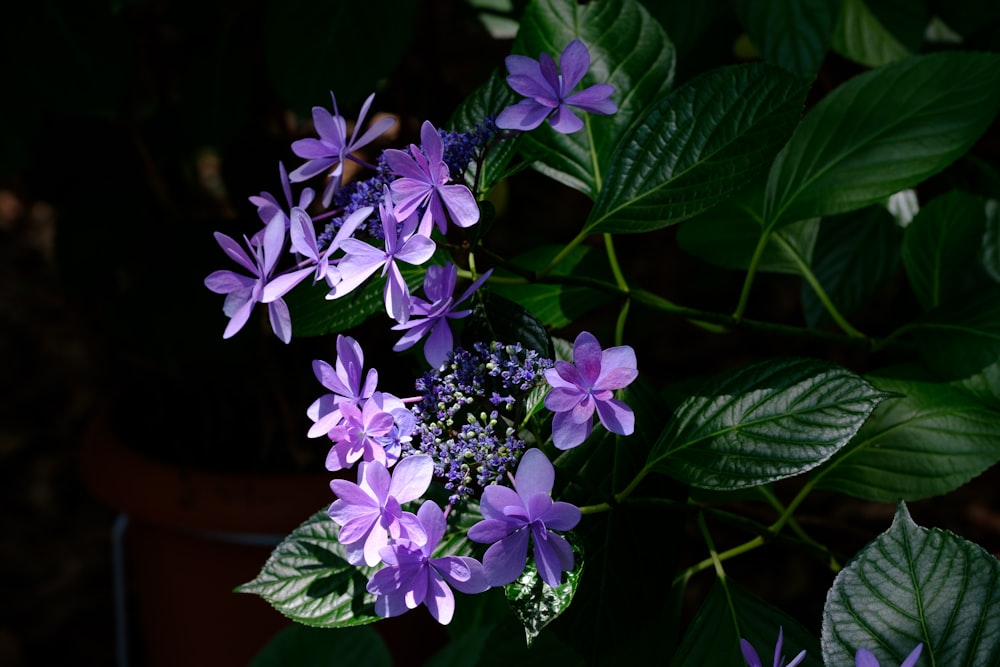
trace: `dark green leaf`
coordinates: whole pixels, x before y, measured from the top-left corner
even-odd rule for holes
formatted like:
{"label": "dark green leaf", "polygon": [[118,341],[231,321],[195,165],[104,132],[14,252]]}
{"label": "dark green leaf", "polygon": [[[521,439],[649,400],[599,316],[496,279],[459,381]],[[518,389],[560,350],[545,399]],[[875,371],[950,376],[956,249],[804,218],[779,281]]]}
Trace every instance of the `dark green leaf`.
{"label": "dark green leaf", "polygon": [[872,377],[871,382],[881,389],[903,395],[885,402],[837,457],[817,474],[817,486],[870,500],[884,502],[921,499],[947,493],[959,487],[1000,460],[1000,412],[990,408],[968,391],[942,383],[921,380]]}
{"label": "dark green leaf", "polygon": [[[330,106],[330,91],[335,94],[342,114],[370,94],[379,80],[389,74],[405,53],[417,24],[418,3],[371,0],[363,2],[313,2],[309,0],[273,0],[268,3],[264,38],[267,57],[267,74],[274,88],[289,106],[301,114],[307,113],[312,106]],[[361,27],[379,25],[378,48],[373,48],[370,34]],[[347,67],[344,58],[350,54],[364,54],[351,60]]]}
{"label": "dark green leaf", "polygon": [[779,66],[799,76],[814,76],[829,49],[841,7],[841,0],[735,0],[734,5],[753,43],[766,61]]}
{"label": "dark green leaf", "polygon": [[610,232],[641,232],[668,226],[700,213],[734,193],[763,172],[797,123],[808,83],[776,67],[758,63],[715,69],[694,79],[681,88],[657,100],[624,137],[608,169],[606,180],[584,229],[591,231]]}
{"label": "dark green leaf", "polygon": [[[724,0],[706,0],[694,3],[689,0],[642,0],[644,7],[663,27],[675,47],[678,56],[685,55],[703,42],[702,38],[708,35],[712,26],[725,11],[728,3]],[[682,57],[681,66],[686,62]]]}
{"label": "dark green leaf", "polygon": [[753,645],[765,664],[771,664],[771,657],[780,627],[783,631],[783,654],[789,661],[804,649],[807,655],[801,665],[815,667],[822,665],[818,640],[793,617],[751,595],[727,578],[726,588],[716,580],[687,632],[669,667],[705,667],[709,665],[746,665],[741,655],[739,641],[744,638]]}
{"label": "dark green leaf", "polygon": [[537,351],[542,357],[552,359],[554,354],[551,340],[543,324],[529,311],[520,305],[497,294],[487,292],[482,294],[463,330],[463,345],[470,348],[473,342],[491,342],[496,341],[506,344],[521,343],[524,347]]}
{"label": "dark green leaf", "polygon": [[808,114],[773,163],[766,188],[764,217],[768,226],[784,224],[807,218],[831,215],[863,207],[916,184],[939,171],[965,152],[992,121],[1000,104],[1000,54],[950,52],[916,56],[855,77],[833,91]]}
{"label": "dark green leaf", "polygon": [[368,593],[366,587],[369,578],[379,568],[352,565],[346,561],[346,551],[337,539],[339,526],[327,516],[326,510],[320,510],[297,528],[276,547],[256,579],[237,587],[236,592],[257,594],[266,600],[280,612],[295,621],[306,625],[330,628],[362,625],[379,620],[374,611],[375,595]]}
{"label": "dark green leaf", "polygon": [[530,645],[546,626],[563,613],[570,605],[576,592],[584,566],[583,554],[578,542],[570,533],[566,535],[573,547],[574,559],[574,567],[571,571],[564,573],[565,579],[559,586],[553,587],[549,586],[542,581],[534,561],[530,561],[524,572],[512,583],[505,587],[506,596],[516,617],[523,623],[527,643]]}
{"label": "dark green leaf", "polygon": [[928,312],[919,320],[908,327],[912,333],[922,359],[940,378],[947,380],[959,379],[975,374],[1000,359],[1000,287],[993,286],[966,293],[949,303]]}
{"label": "dark green leaf", "polygon": [[912,287],[920,302],[929,309],[951,301],[957,295],[970,287],[970,273],[976,265],[982,244],[986,212],[985,203],[981,198],[961,191],[953,191],[932,200],[924,206],[905,229],[902,247],[902,259]]}
{"label": "dark green leaf", "polygon": [[[860,306],[894,275],[898,269],[902,232],[884,207],[875,205],[857,212],[823,219],[813,251],[811,269],[833,303],[841,313],[847,315]],[[804,318],[810,327],[822,327],[830,322],[829,314],[810,287],[803,283],[802,300]]]}
{"label": "dark green leaf", "polygon": [[[611,300],[611,293],[580,285],[540,283],[518,284],[491,283],[490,287],[492,291],[525,307],[544,325],[554,328],[565,327],[587,312]],[[614,283],[606,261],[600,251],[592,247],[578,246],[559,264],[550,273],[554,276],[574,276],[591,278]],[[536,271],[545,268],[556,255],[564,249],[560,246],[538,246],[512,259],[512,263],[527,270]],[[514,275],[502,270],[497,270],[496,276]]]}
{"label": "dark green leaf", "polygon": [[922,528],[913,522],[905,505],[901,502],[892,526],[864,549],[838,574],[827,598],[823,616],[822,648],[825,665],[853,664],[856,649],[863,647],[873,652],[882,665],[898,665],[920,643],[924,644],[919,664],[938,665],[997,665],[1000,660],[1000,563],[982,548],[947,531]]}
{"label": "dark green leaf", "polygon": [[337,628],[316,628],[293,623],[277,634],[255,657],[249,667],[335,667],[339,665],[363,665],[367,667],[392,667],[391,657],[381,637],[372,627]]}
{"label": "dark green leaf", "polygon": [[994,199],[990,199],[985,202],[985,228],[980,256],[980,260],[987,274],[995,281],[1000,283],[1000,202]]}
{"label": "dark green leaf", "polygon": [[851,439],[871,412],[887,395],[853,373],[829,363],[805,359],[759,361],[718,378],[680,406],[671,422],[657,441],[649,458],[648,467],[700,488],[729,490],[761,485],[805,472],[824,462]]}
{"label": "dark green leaf", "polygon": [[[729,209],[727,202],[701,217],[683,223],[679,226],[677,240],[681,248],[721,268],[744,270],[749,267],[756,247],[763,233],[759,224],[749,217],[737,215],[728,216]],[[820,227],[818,218],[799,222],[772,233],[757,265],[757,271],[797,275],[801,273],[798,265],[774,237],[779,234],[807,263],[814,253],[814,247]]]}
{"label": "dark green leaf", "polygon": [[544,51],[557,60],[563,49],[574,39],[581,39],[590,50],[591,68],[577,89],[605,82],[616,88],[612,98],[619,107],[618,113],[608,116],[583,113],[585,128],[571,135],[556,134],[546,122],[525,137],[523,151],[543,173],[594,198],[598,195],[613,153],[621,138],[636,117],[649,103],[669,90],[673,78],[674,49],[662,28],[636,0],[608,0],[583,4],[558,0],[539,0],[530,4],[523,17],[513,52],[537,59]]}
{"label": "dark green leaf", "polygon": [[858,63],[872,67],[879,67],[905,58],[911,54],[910,49],[903,45],[872,11],[865,0],[843,0],[843,8],[833,38],[833,48],[841,55]]}

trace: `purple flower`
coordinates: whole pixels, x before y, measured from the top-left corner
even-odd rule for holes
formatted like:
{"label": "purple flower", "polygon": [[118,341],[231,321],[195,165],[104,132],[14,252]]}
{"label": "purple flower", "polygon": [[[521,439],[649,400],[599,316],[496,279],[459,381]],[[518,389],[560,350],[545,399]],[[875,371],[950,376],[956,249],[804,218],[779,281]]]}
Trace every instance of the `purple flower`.
{"label": "purple flower", "polygon": [[[793,658],[791,662],[786,666],[784,662],[784,656],[782,655],[783,633],[783,629],[779,626],[779,633],[774,652],[773,667],[794,667],[804,661],[807,652],[803,650]],[[741,639],[740,644],[741,652],[749,667],[762,667],[762,663],[760,658],[751,644],[746,639]]]}
{"label": "purple flower", "polygon": [[[293,203],[291,187],[288,173],[283,163],[279,161],[279,176],[281,181],[282,189],[288,208],[283,207],[276,197],[267,192],[262,192],[256,196],[250,196],[249,199],[257,208],[258,215],[265,223],[269,221],[276,215],[283,215],[286,230],[289,226],[292,211],[297,208],[305,211],[315,198],[315,191],[311,188],[306,187],[301,191],[298,204]],[[256,242],[261,230],[253,239]]]}
{"label": "purple flower", "polygon": [[395,419],[390,410],[404,407],[402,402],[392,396],[387,397],[376,391],[369,399],[364,402],[363,409],[349,402],[344,402],[338,406],[344,419],[339,424],[331,429],[327,435],[337,443],[329,450],[326,460],[326,470],[335,471],[349,468],[359,460],[377,461],[388,468],[391,464],[387,459],[382,439],[390,435],[395,424]]}
{"label": "purple flower", "polygon": [[361,137],[357,137],[358,128],[362,127],[370,106],[374,98],[374,93],[367,98],[362,106],[354,130],[348,140],[346,120],[339,114],[335,97],[331,92],[334,111],[333,115],[324,107],[314,107],[312,111],[314,124],[320,139],[310,138],[294,141],[290,147],[297,156],[308,159],[305,163],[291,173],[290,178],[293,182],[303,181],[323,172],[333,165],[331,179],[324,190],[323,205],[328,206],[335,191],[341,186],[343,165],[344,161],[350,159],[361,164],[351,153],[364,147],[396,123],[394,119],[386,117],[373,124]]}
{"label": "purple flower", "polygon": [[358,405],[372,396],[378,383],[378,374],[376,369],[369,369],[368,374],[363,373],[363,352],[356,340],[351,337],[338,334],[336,346],[337,350],[336,369],[323,360],[313,360],[313,372],[322,385],[333,392],[317,399],[307,410],[308,416],[315,422],[308,432],[308,437],[313,438],[328,434],[330,430],[339,424],[343,419],[341,404]]}
{"label": "purple flower", "polygon": [[[880,667],[879,662],[872,652],[865,648],[859,648],[856,654],[856,667]],[[900,665],[900,667],[914,667],[916,664],[922,652],[923,643],[919,643]]]}
{"label": "purple flower", "polygon": [[430,259],[436,248],[435,242],[426,236],[415,233],[415,218],[406,219],[400,227],[397,221],[397,216],[387,196],[380,206],[380,215],[383,226],[385,246],[380,250],[358,239],[346,238],[340,243],[346,254],[338,266],[342,280],[326,298],[333,299],[340,298],[357,287],[380,268],[387,279],[384,291],[384,296],[387,314],[402,324],[409,318],[409,289],[397,265],[397,261],[418,265]]}
{"label": "purple flower", "polygon": [[524,453],[515,476],[513,489],[497,485],[486,486],[479,505],[484,518],[469,529],[468,538],[475,542],[491,544],[483,558],[484,575],[491,586],[505,585],[512,582],[525,570],[529,533],[534,545],[534,558],[539,574],[544,582],[553,587],[560,585],[562,572],[573,568],[573,551],[569,543],[551,530],[569,530],[576,526],[581,517],[580,509],[566,502],[553,502],[550,496],[554,478],[554,467],[539,449],[530,449]]}
{"label": "purple flower", "polygon": [[348,562],[355,565],[366,564],[372,567],[380,562],[380,550],[389,544],[387,540],[404,538],[419,543],[425,542],[427,537],[424,528],[416,516],[401,509],[401,504],[417,499],[425,493],[430,484],[433,472],[433,464],[429,456],[413,456],[402,459],[395,467],[391,475],[386,467],[377,461],[363,462],[359,465],[358,484],[336,478],[329,483],[338,498],[329,509],[328,514],[340,527],[338,539],[345,546]]}
{"label": "purple flower", "polygon": [[429,236],[434,223],[443,234],[448,229],[445,209],[458,227],[469,227],[479,220],[479,208],[471,191],[464,184],[448,184],[451,177],[447,166],[443,159],[443,142],[437,131],[429,121],[425,121],[421,128],[421,147],[410,146],[409,152],[393,149],[384,150],[385,160],[392,172],[401,177],[391,182],[391,189],[397,206],[396,213],[399,218],[406,218],[422,207],[423,211],[419,227],[419,234]]}
{"label": "purple flower", "polygon": [[[324,250],[320,249],[312,219],[303,209],[295,208],[291,210],[290,235],[292,248],[306,259],[314,273],[314,281],[325,280],[330,288],[334,287],[340,280],[340,272],[330,261],[330,255],[340,247],[342,241],[350,236],[371,213],[373,209],[365,206],[351,214],[343,223],[335,237]],[[268,286],[276,290],[284,289],[283,277],[278,277]]]}
{"label": "purple flower", "polygon": [[463,318],[470,314],[471,310],[454,310],[455,306],[465,301],[491,274],[492,270],[487,271],[474,282],[457,300],[452,298],[457,278],[457,267],[450,263],[444,266],[435,265],[428,267],[423,284],[424,291],[429,300],[411,297],[410,304],[410,318],[407,322],[393,326],[393,330],[407,330],[393,348],[397,352],[410,348],[426,335],[427,339],[424,346],[424,355],[431,367],[436,368],[445,362],[453,347],[453,335],[447,320]]}
{"label": "purple flower", "polygon": [[495,120],[498,128],[526,131],[536,128],[551,114],[550,124],[555,131],[565,134],[576,132],[584,126],[583,122],[569,107],[574,107],[588,112],[607,115],[617,112],[617,105],[608,97],[616,90],[610,84],[596,84],[576,93],[570,94],[590,68],[590,58],[588,48],[576,38],[566,46],[560,57],[561,73],[550,55],[542,53],[538,61],[525,56],[513,55],[506,57],[505,63],[510,74],[506,80],[513,90],[527,98],[503,110]]}
{"label": "purple flower", "polygon": [[375,605],[376,613],[383,617],[397,616],[423,603],[439,623],[448,625],[454,613],[455,601],[450,586],[464,593],[473,594],[483,592],[489,588],[482,571],[482,565],[473,558],[456,556],[431,557],[445,532],[446,522],[444,514],[437,504],[429,500],[421,505],[417,514],[426,534],[426,542],[421,546],[409,540],[401,540],[380,550],[381,559],[388,565],[374,574],[367,586],[368,591],[378,595]]}
{"label": "purple flower", "polygon": [[596,408],[600,421],[608,431],[622,435],[630,435],[634,429],[634,414],[627,405],[613,397],[613,391],[629,385],[638,375],[634,350],[629,346],[612,347],[602,351],[598,340],[588,332],[581,332],[574,342],[573,354],[574,364],[557,360],[553,368],[545,371],[545,378],[553,388],[544,398],[545,407],[556,413],[553,419],[553,442],[557,448],[565,450],[576,446],[583,442],[591,432],[593,412]]}
{"label": "purple flower", "polygon": [[275,215],[266,226],[261,243],[257,245],[245,241],[253,256],[248,255],[235,240],[224,234],[216,232],[215,238],[226,254],[252,274],[248,276],[225,270],[216,271],[206,277],[204,283],[208,289],[216,293],[227,295],[222,309],[230,320],[222,336],[226,339],[236,334],[247,322],[255,304],[259,302],[268,302],[269,319],[275,335],[285,343],[291,340],[291,322],[288,309],[280,294],[265,298],[265,290],[272,277],[273,270],[284,246],[285,232],[284,221],[280,215]]}

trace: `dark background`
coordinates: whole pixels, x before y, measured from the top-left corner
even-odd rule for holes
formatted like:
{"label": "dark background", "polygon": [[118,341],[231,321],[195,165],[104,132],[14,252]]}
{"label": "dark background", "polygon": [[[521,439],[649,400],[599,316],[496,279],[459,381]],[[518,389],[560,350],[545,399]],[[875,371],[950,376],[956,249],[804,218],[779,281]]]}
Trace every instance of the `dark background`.
{"label": "dark background", "polygon": [[[322,392],[308,368],[312,358],[332,359],[332,340],[297,340],[285,347],[273,337],[261,312],[232,340],[223,342],[222,297],[203,288],[204,276],[230,264],[211,236],[221,230],[237,238],[261,225],[246,197],[264,190],[279,194],[276,163],[294,164],[290,141],[310,133],[308,108],[329,103],[328,90],[336,91],[342,113],[350,120],[369,91],[378,91],[373,109],[400,115],[396,140],[413,140],[423,118],[442,125],[457,104],[503,62],[511,42],[490,38],[467,3],[425,0],[404,11],[397,2],[91,0],[16,4],[0,22],[0,404],[0,581],[0,665],[113,664],[116,659],[111,534],[118,511],[81,473],[81,444],[96,415],[104,415],[128,446],[187,471],[295,473],[322,470],[323,445],[304,441],[306,406]],[[862,371],[873,361],[860,353],[736,335],[709,335],[682,322],[648,323],[635,313],[629,341],[646,352],[641,368],[662,387],[674,379],[717,370],[769,354],[817,354]],[[626,273],[638,284],[669,292],[677,302],[727,310],[738,292],[741,276],[711,269],[676,250],[671,229],[620,241]],[[490,243],[512,253],[541,229],[553,240],[571,239],[588,204],[581,196],[525,171],[510,183],[510,196]],[[803,624],[816,629],[829,574],[784,552],[769,550],[733,562],[732,575],[770,601],[800,613]],[[994,553],[1000,551],[1000,508],[993,471],[941,501],[917,503],[910,508],[918,523],[951,529]],[[802,511],[802,524],[850,554],[889,525],[894,508],[815,493]],[[741,31],[725,2],[706,2],[676,34],[679,79],[734,59],[732,45]],[[754,317],[800,322],[797,280],[761,275],[752,304]],[[878,330],[887,314],[907,308],[901,276],[860,317],[863,330]],[[126,588],[131,664],[150,664],[135,587]],[[388,351],[392,340],[381,319],[355,333],[368,349]],[[111,458],[95,479],[117,489],[129,469]],[[855,70],[831,55],[820,77],[828,86]],[[397,377],[386,369],[381,386],[404,386],[413,369],[399,363]],[[610,332],[614,311],[597,311],[587,323]],[[246,629],[243,643],[256,648],[267,638]],[[249,596],[234,596],[272,616],[265,603]],[[704,592],[695,578],[691,599]]]}

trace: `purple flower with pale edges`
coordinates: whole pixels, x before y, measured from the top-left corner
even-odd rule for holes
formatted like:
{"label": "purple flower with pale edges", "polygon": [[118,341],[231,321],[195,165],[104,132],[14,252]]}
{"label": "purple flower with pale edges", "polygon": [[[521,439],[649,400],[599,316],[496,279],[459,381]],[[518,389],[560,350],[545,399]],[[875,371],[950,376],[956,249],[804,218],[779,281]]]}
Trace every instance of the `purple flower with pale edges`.
{"label": "purple flower with pale edges", "polygon": [[383,227],[385,245],[381,250],[357,239],[347,238],[340,242],[345,254],[338,267],[342,279],[327,296],[328,299],[337,299],[351,292],[379,269],[387,279],[384,291],[386,313],[398,322],[405,323],[409,316],[409,289],[397,265],[399,261],[415,265],[424,264],[433,254],[437,246],[430,238],[415,232],[415,217],[406,218],[399,225],[397,215],[387,194],[380,206],[380,216]]}
{"label": "purple flower with pale edges", "polygon": [[456,306],[470,297],[485,281],[491,273],[492,269],[485,272],[457,299],[453,298],[458,269],[454,264],[449,263],[444,266],[435,265],[428,267],[423,286],[428,301],[415,296],[410,298],[410,317],[407,322],[393,326],[392,330],[402,330],[407,331],[393,347],[393,351],[400,351],[410,348],[425,336],[424,355],[431,367],[436,368],[445,362],[453,347],[453,335],[447,320],[464,318],[470,314],[471,310],[455,310]]}
{"label": "purple flower with pale edges", "polygon": [[391,171],[400,177],[394,180],[390,186],[396,205],[396,215],[403,219],[423,208],[418,232],[425,236],[429,236],[434,225],[444,234],[447,230],[447,219],[445,209],[454,223],[460,227],[468,227],[478,222],[480,214],[475,198],[469,188],[463,184],[450,184],[451,177],[448,167],[443,159],[443,142],[437,131],[429,121],[425,121],[421,128],[421,148],[411,145],[408,152],[390,148],[382,153]]}
{"label": "purple flower with pale edges", "polygon": [[339,113],[335,97],[331,91],[331,95],[334,111],[333,115],[324,107],[314,107],[312,113],[314,125],[320,138],[308,138],[295,141],[291,146],[293,153],[308,160],[289,175],[292,182],[304,181],[333,167],[330,180],[324,190],[323,205],[328,207],[334,193],[342,184],[343,163],[349,159],[361,164],[365,164],[350,154],[364,147],[386,131],[395,123],[394,119],[386,117],[373,124],[361,137],[357,137],[358,129],[363,126],[364,121],[374,97],[374,92],[365,100],[350,138],[347,137],[347,122]]}
{"label": "purple flower with pale edges", "polygon": [[[265,223],[269,221],[276,215],[283,215],[286,230],[290,227],[290,222],[293,210],[297,208],[306,211],[315,198],[315,191],[308,187],[302,189],[297,205],[293,200],[289,175],[283,163],[279,161],[279,175],[284,196],[286,201],[287,207],[282,206],[275,196],[267,192],[261,192],[258,196],[249,196],[248,200],[256,206],[258,215]],[[263,234],[263,229],[251,239],[257,244],[257,237]]]}
{"label": "purple flower with pale edges", "polygon": [[[330,257],[340,246],[342,241],[351,236],[360,224],[365,221],[372,211],[372,207],[365,207],[356,211],[346,218],[335,237],[324,250],[320,250],[319,244],[312,219],[303,209],[295,208],[291,211],[290,234],[292,248],[304,258],[314,274],[314,283],[323,279],[332,289],[340,280],[340,272],[331,262]],[[277,291],[286,287],[279,279],[275,279],[271,285]]]}
{"label": "purple flower with pale edges", "polygon": [[247,254],[237,242],[227,235],[216,231],[215,238],[226,254],[252,274],[248,276],[225,270],[216,271],[205,278],[204,285],[213,292],[227,295],[222,309],[230,319],[222,338],[227,339],[236,334],[247,322],[256,303],[268,303],[269,321],[276,336],[287,344],[291,338],[291,320],[287,306],[281,298],[282,294],[268,294],[267,288],[279,256],[284,248],[285,232],[284,220],[276,214],[266,226],[260,243],[256,245],[249,240],[245,241],[252,254]]}
{"label": "purple flower with pale edges", "polygon": [[389,436],[395,424],[395,419],[390,410],[403,407],[402,401],[375,391],[370,398],[364,402],[362,407],[348,402],[342,403],[339,407],[343,418],[341,422],[330,430],[327,436],[336,443],[330,450],[326,458],[326,470],[335,471],[350,468],[359,460],[376,461],[387,467],[391,466],[381,439]]}
{"label": "purple flower with pale edges", "polygon": [[451,587],[468,594],[480,593],[490,588],[483,574],[481,563],[472,558],[457,556],[431,557],[446,530],[446,518],[437,504],[429,500],[423,503],[416,514],[426,533],[426,541],[422,546],[409,540],[399,540],[379,551],[382,560],[387,566],[375,573],[367,585],[367,591],[378,595],[374,609],[379,616],[393,618],[424,603],[435,620],[444,625],[449,624],[454,614],[455,602]]}
{"label": "purple flower with pale edges", "polygon": [[[785,665],[785,659],[782,654],[783,634],[783,630],[779,625],[779,633],[774,652],[773,667],[795,667],[804,661],[807,651],[803,650],[793,658],[791,662]],[[741,638],[740,643],[741,652],[749,667],[763,667],[761,660],[754,648],[747,640]]]}
{"label": "purple flower with pale edges", "polygon": [[[880,667],[880,663],[871,651],[865,648],[858,648],[856,655],[856,667]],[[922,642],[916,646],[900,665],[900,667],[914,667],[919,659],[923,646]]]}
{"label": "purple flower with pale edges", "polygon": [[501,111],[496,120],[496,126],[503,129],[527,131],[537,128],[547,117],[554,131],[566,134],[573,133],[583,128],[584,123],[569,107],[574,107],[588,112],[605,115],[617,112],[617,105],[609,98],[615,89],[610,84],[596,84],[576,93],[571,92],[585,76],[590,66],[589,51],[582,41],[575,39],[568,44],[561,54],[558,68],[550,55],[542,53],[537,61],[529,57],[518,55],[510,55],[504,60],[509,73],[507,80],[512,89],[527,98]]}
{"label": "purple flower with pale edges", "polygon": [[428,490],[433,474],[433,463],[430,457],[421,455],[403,458],[394,468],[391,474],[384,465],[376,461],[359,463],[358,484],[336,478],[329,483],[337,498],[327,512],[340,527],[338,539],[345,548],[348,562],[354,565],[376,566],[381,560],[380,550],[388,545],[390,539],[407,539],[422,545],[428,539],[423,526],[416,516],[401,509],[402,504],[419,498]]}
{"label": "purple flower with pale edges", "polygon": [[496,485],[487,486],[483,491],[480,503],[480,509],[484,518],[469,529],[468,538],[475,542],[491,544],[483,558],[484,575],[491,586],[505,585],[514,581],[525,569],[529,536],[534,546],[534,560],[539,574],[544,582],[553,587],[560,585],[562,573],[573,569],[573,549],[566,539],[552,531],[566,531],[576,526],[581,517],[580,509],[570,503],[553,501],[550,496],[555,474],[553,466],[539,449],[530,449],[523,454],[514,478],[514,489]]}
{"label": "purple flower with pale edges", "polygon": [[581,444],[591,432],[595,408],[601,422],[609,432],[628,436],[634,431],[634,413],[626,404],[613,397],[613,392],[630,384],[638,375],[634,350],[629,346],[612,347],[602,351],[598,340],[588,332],[581,332],[574,341],[573,352],[574,362],[556,361],[553,368],[545,371],[545,378],[553,388],[545,397],[544,406],[555,413],[553,420],[553,444],[562,451]]}
{"label": "purple flower with pale edges", "polygon": [[313,365],[314,374],[321,384],[333,393],[327,394],[314,401],[307,410],[307,415],[315,422],[308,432],[308,437],[313,438],[326,435],[343,420],[341,404],[357,405],[373,396],[378,380],[377,370],[373,368],[364,374],[363,367],[364,358],[363,351],[357,341],[351,337],[338,334],[336,343],[337,355],[335,368],[323,360],[314,360]]}

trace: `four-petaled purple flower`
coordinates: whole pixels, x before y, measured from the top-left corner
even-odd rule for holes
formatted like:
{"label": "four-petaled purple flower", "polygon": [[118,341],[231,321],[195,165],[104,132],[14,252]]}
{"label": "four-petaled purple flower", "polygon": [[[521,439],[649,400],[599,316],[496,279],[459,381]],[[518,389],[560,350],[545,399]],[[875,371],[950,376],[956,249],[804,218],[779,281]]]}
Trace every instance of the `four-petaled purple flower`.
{"label": "four-petaled purple flower", "polygon": [[[783,629],[779,626],[779,633],[774,652],[773,667],[795,667],[805,660],[806,650],[803,650],[793,658],[791,662],[786,666],[784,662],[784,656],[782,655],[783,633]],[[762,661],[753,647],[747,640],[741,638],[740,643],[741,652],[749,667],[762,667]]]}
{"label": "four-petaled purple flower", "polygon": [[557,448],[565,450],[581,444],[591,432],[595,407],[601,422],[609,432],[628,436],[634,431],[634,414],[627,405],[613,397],[613,390],[624,388],[638,376],[634,350],[629,346],[612,347],[602,351],[598,340],[588,332],[581,332],[574,342],[573,352],[574,362],[556,361],[554,367],[545,371],[545,378],[553,388],[546,396],[544,402],[545,407],[556,413],[553,418],[553,443]]}
{"label": "four-petaled purple flower", "polygon": [[382,617],[397,616],[423,603],[440,624],[449,624],[454,613],[455,599],[450,587],[469,594],[481,593],[489,588],[479,562],[470,557],[450,556],[433,558],[432,554],[445,533],[446,521],[444,514],[437,504],[429,500],[421,505],[417,514],[426,534],[426,541],[422,546],[410,540],[399,540],[379,552],[387,566],[374,574],[367,586],[368,591],[378,595],[375,605],[375,612]]}
{"label": "four-petaled purple flower", "polygon": [[384,235],[384,249],[380,250],[362,241],[352,238],[345,239],[340,243],[346,254],[337,267],[342,279],[327,296],[328,300],[340,298],[352,291],[380,268],[387,279],[384,291],[386,313],[398,322],[403,323],[409,318],[409,289],[397,265],[397,261],[418,265],[428,261],[434,252],[437,245],[430,238],[415,232],[415,217],[405,218],[399,226],[397,214],[387,193],[379,207]]}
{"label": "four-petaled purple flower", "polygon": [[432,368],[439,368],[453,348],[453,335],[447,320],[463,318],[470,314],[471,310],[453,310],[456,306],[470,297],[492,273],[492,269],[485,272],[457,299],[452,298],[457,278],[457,267],[451,262],[444,266],[436,265],[428,267],[423,284],[424,291],[429,300],[411,297],[410,304],[410,318],[406,323],[394,325],[392,330],[407,330],[394,346],[393,351],[400,351],[410,348],[426,335],[424,350],[425,358]]}
{"label": "four-petaled purple flower", "polygon": [[395,466],[391,475],[386,467],[377,461],[359,463],[358,484],[336,478],[329,483],[337,498],[328,510],[329,516],[341,526],[338,538],[345,548],[348,562],[355,565],[366,564],[373,567],[381,561],[380,550],[388,545],[389,539],[406,539],[422,544],[427,538],[424,528],[416,516],[401,509],[402,504],[420,498],[428,489],[433,473],[433,462],[428,455],[406,457]]}
{"label": "four-petaled purple flower", "polygon": [[607,115],[617,112],[617,105],[609,98],[615,89],[610,84],[596,84],[576,93],[571,93],[590,68],[590,56],[587,47],[577,38],[566,46],[561,55],[558,68],[549,53],[542,53],[538,61],[526,56],[511,55],[504,60],[510,74],[506,80],[513,90],[527,98],[503,110],[495,119],[498,128],[526,131],[536,128],[551,114],[550,124],[555,131],[565,134],[574,133],[583,127],[584,123],[569,107],[574,107],[588,112]]}
{"label": "four-petaled purple flower", "polygon": [[491,544],[483,558],[484,575],[491,586],[505,585],[514,581],[525,570],[529,534],[534,545],[535,564],[542,580],[552,587],[560,585],[562,573],[573,569],[573,550],[565,538],[552,532],[569,530],[576,526],[581,517],[580,509],[569,503],[553,501],[550,496],[554,478],[554,467],[540,450],[532,449],[525,452],[519,464],[514,481],[514,489],[496,485],[487,486],[482,493],[480,508],[484,519],[470,528],[468,538],[475,542]]}
{"label": "four-petaled purple flower", "polygon": [[[872,652],[865,648],[858,648],[856,655],[856,667],[880,667],[880,663]],[[923,646],[922,642],[916,646],[900,665],[900,667],[914,667],[919,659]]]}
{"label": "four-petaled purple flower", "polygon": [[479,208],[471,191],[463,184],[449,184],[451,177],[447,166],[443,159],[443,144],[440,136],[430,121],[425,121],[421,128],[421,148],[411,145],[408,152],[389,148],[383,154],[391,171],[400,177],[393,181],[390,186],[397,206],[396,213],[399,218],[406,218],[422,207],[423,211],[418,230],[423,236],[430,236],[434,223],[443,234],[448,230],[445,209],[458,227],[469,227],[479,220]]}
{"label": "four-petaled purple flower", "polygon": [[325,395],[314,401],[307,410],[307,415],[315,422],[308,432],[308,437],[313,438],[325,435],[342,421],[343,417],[340,405],[346,403],[357,405],[372,396],[378,383],[378,374],[376,369],[372,368],[364,375],[363,370],[364,355],[360,345],[351,337],[338,334],[336,345],[337,351],[336,368],[332,367],[327,362],[320,360],[313,360],[313,370],[316,377],[322,385],[334,393]]}
{"label": "four-petaled purple flower", "polygon": [[326,470],[335,471],[349,468],[359,460],[376,461],[387,467],[392,465],[383,446],[383,439],[389,437],[395,424],[395,419],[390,410],[403,407],[402,402],[390,395],[386,396],[379,392],[374,392],[361,408],[346,401],[339,406],[344,419],[329,431],[328,436],[337,443],[329,450],[326,460]]}
{"label": "four-petaled purple flower", "polygon": [[374,97],[374,93],[369,96],[363,104],[353,131],[348,140],[346,120],[339,113],[335,97],[331,92],[334,111],[333,115],[324,107],[314,107],[312,113],[315,128],[320,138],[308,138],[295,141],[291,146],[293,153],[308,160],[290,174],[290,179],[294,182],[304,181],[324,171],[330,167],[334,167],[323,195],[323,205],[328,207],[334,193],[341,185],[344,161],[350,159],[363,165],[351,153],[367,145],[393,125],[396,121],[389,117],[383,118],[372,125],[361,137],[357,137],[358,129],[363,126],[364,121]]}

